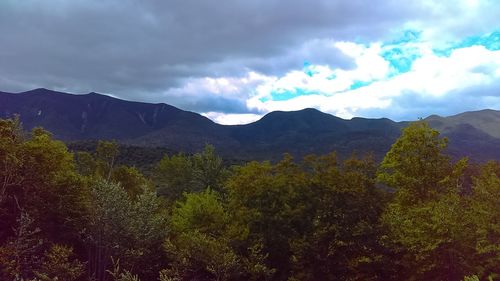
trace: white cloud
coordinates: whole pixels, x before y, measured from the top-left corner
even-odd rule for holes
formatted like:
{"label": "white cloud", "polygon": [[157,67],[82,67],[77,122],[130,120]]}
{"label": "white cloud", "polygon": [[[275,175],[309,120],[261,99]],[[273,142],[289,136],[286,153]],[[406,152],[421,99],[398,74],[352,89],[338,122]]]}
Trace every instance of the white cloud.
{"label": "white cloud", "polygon": [[[355,68],[348,70],[331,67],[327,65],[308,65],[302,70],[293,70],[280,77],[263,75],[250,70],[244,77],[229,77],[192,79],[182,88],[173,90],[183,97],[202,93],[230,98],[241,99],[245,109],[240,112],[208,111],[204,115],[221,124],[241,124],[255,121],[265,113],[277,110],[299,110],[305,108],[315,108],[345,118],[357,116],[374,117],[391,117],[400,120],[407,117],[404,110],[411,111],[415,108],[421,108],[420,116],[439,112],[440,108],[426,107],[422,104],[408,104],[405,99],[412,99],[420,101],[442,99],[452,95],[456,99],[456,92],[467,93],[467,89],[493,86],[500,76],[500,51],[489,50],[483,46],[471,46],[451,50],[449,56],[438,55],[434,52],[432,42],[407,42],[402,48],[412,48],[412,52],[418,53],[408,71],[394,76],[388,61],[382,54],[387,47],[378,42],[367,46],[350,42],[339,42],[334,45],[355,61]],[[351,87],[360,80],[367,83],[355,88]],[[398,109],[391,112],[391,108]]]}
{"label": "white cloud", "polygon": [[205,112],[207,113],[202,113],[202,115],[209,118],[215,122],[220,124],[227,125],[231,125],[246,124],[254,122],[258,120],[263,116],[259,114],[228,114],[220,112]]}
{"label": "white cloud", "polygon": [[[422,43],[421,50],[421,57],[415,60],[410,71],[395,76],[387,77],[387,68],[380,72],[385,75],[372,75],[370,81],[374,81],[369,85],[352,90],[340,90],[334,86],[339,85],[339,81],[325,79],[325,74],[340,73],[325,67],[314,68],[321,73],[310,77],[297,71],[290,73],[279,79],[272,85],[263,86],[260,95],[247,101],[248,106],[264,112],[278,110],[296,110],[308,107],[313,107],[336,115],[345,118],[356,116],[361,112],[373,109],[387,109],[387,115],[391,114],[389,109],[395,105],[396,99],[404,95],[414,95],[426,98],[431,98],[443,97],[457,91],[462,91],[475,87],[492,85],[500,76],[500,51],[491,51],[482,46],[474,46],[453,50],[449,57],[436,55],[429,48],[428,43]],[[290,89],[299,88],[306,91],[314,91],[318,94],[298,96],[284,101],[262,100],[265,95],[270,96],[275,89]],[[351,71],[341,83],[349,84],[367,73],[375,73],[373,65],[358,63],[357,68]],[[362,47],[354,50],[351,54],[363,56]],[[370,59],[377,61],[384,59],[379,55],[370,54]],[[434,109],[429,107],[429,111],[421,114],[431,114]],[[386,63],[378,63],[385,67]],[[391,116],[400,119],[398,116]]]}
{"label": "white cloud", "polygon": [[182,87],[172,88],[164,93],[165,96],[196,96],[202,94],[207,94],[235,98],[246,98],[248,91],[254,88],[260,84],[269,82],[274,80],[274,78],[263,75],[253,71],[249,71],[244,77],[222,77],[214,78],[210,77],[198,78],[193,78],[186,80]]}
{"label": "white cloud", "polygon": [[[169,103],[184,109],[202,112],[214,120],[225,123],[246,122],[271,110],[290,110],[313,107],[344,117],[374,114],[400,119],[405,118],[404,111],[419,107],[422,115],[441,109],[424,105],[425,101],[479,95],[484,91],[492,95],[500,95],[489,88],[497,85],[500,75],[498,51],[492,51],[480,46],[458,46],[454,43],[468,37],[500,29],[499,0],[389,1],[340,0],[320,1],[229,1],[223,5],[194,1],[82,1],[63,0],[48,4],[41,0],[22,1],[0,1],[0,34],[4,36],[0,49],[0,83],[5,91],[18,91],[41,87],[78,92],[97,91],[132,100]],[[400,47],[402,54],[394,53],[395,61],[411,54],[412,65],[403,71],[381,53]],[[398,40],[404,30],[418,30],[419,37],[412,41]],[[447,56],[437,56],[434,49],[456,48]],[[477,96],[483,106],[498,99]],[[412,104],[405,104],[410,97],[417,98]],[[305,61],[311,64],[302,69]]]}
{"label": "white cloud", "polygon": [[336,45],[339,49],[347,55],[352,57],[355,61],[356,66],[357,66],[355,70],[347,71],[338,71],[338,76],[347,76],[346,78],[351,80],[370,81],[380,79],[385,77],[389,70],[389,63],[380,56],[381,48],[381,43],[376,43],[372,44],[368,47],[350,42],[338,42]]}

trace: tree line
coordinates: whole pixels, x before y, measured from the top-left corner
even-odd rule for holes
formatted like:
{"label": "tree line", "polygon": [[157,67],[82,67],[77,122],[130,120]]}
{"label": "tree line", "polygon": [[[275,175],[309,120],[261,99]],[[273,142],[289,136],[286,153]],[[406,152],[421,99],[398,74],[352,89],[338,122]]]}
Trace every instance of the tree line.
{"label": "tree line", "polygon": [[18,119],[0,120],[0,280],[53,281],[95,280],[99,281],[250,280],[494,280],[500,277],[500,164],[494,161],[478,165],[463,159],[454,162],[446,153],[447,140],[423,122],[415,122],[405,129],[380,164],[369,155],[355,155],[345,160],[339,160],[335,153],[320,156],[309,155],[299,161],[286,154],[280,162],[252,162],[227,167],[211,145],[195,155],[176,154],[164,156],[156,165],[151,175],[145,176],[136,167],[117,164],[118,146],[116,142],[100,141],[95,152],[70,152],[63,142],[53,139],[50,133],[40,128],[25,133]]}

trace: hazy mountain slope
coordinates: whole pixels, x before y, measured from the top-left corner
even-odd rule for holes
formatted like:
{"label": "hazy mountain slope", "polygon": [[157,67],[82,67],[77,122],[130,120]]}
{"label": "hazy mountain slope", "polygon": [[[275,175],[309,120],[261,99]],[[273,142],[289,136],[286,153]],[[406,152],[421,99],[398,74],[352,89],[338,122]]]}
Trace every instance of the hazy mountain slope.
{"label": "hazy mountain slope", "polygon": [[495,159],[500,160],[500,112],[488,109],[478,111],[466,112],[447,117],[442,117],[435,115],[430,116],[425,119],[432,127],[438,130],[445,136],[449,138],[449,152],[457,157],[466,156],[479,161],[485,161],[491,159]]}
{"label": "hazy mountain slope", "polygon": [[483,133],[495,138],[500,138],[500,111],[497,111],[489,109],[485,109],[485,110],[466,112],[447,117],[442,117],[435,115],[429,116],[425,120],[434,127],[444,133],[460,130],[460,126],[466,124]]}

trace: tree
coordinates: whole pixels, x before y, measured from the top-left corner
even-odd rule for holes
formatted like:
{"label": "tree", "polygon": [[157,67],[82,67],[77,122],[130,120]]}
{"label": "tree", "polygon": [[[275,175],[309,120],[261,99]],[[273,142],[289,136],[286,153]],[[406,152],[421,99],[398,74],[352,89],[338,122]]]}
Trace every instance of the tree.
{"label": "tree", "polygon": [[185,200],[179,201],[173,211],[171,222],[171,232],[169,238],[164,245],[166,252],[172,261],[169,267],[162,272],[163,279],[178,280],[265,280],[273,272],[264,265],[262,256],[258,248],[248,249],[252,253],[247,256],[240,256],[233,247],[230,234],[231,220],[217,192],[208,189],[204,192],[187,194]]}
{"label": "tree", "polygon": [[380,166],[378,174],[378,180],[397,191],[396,195],[399,201],[405,201],[406,204],[417,204],[433,198],[446,191],[449,186],[446,182],[452,180],[448,176],[452,174],[454,168],[450,161],[450,157],[443,153],[449,141],[445,138],[439,138],[439,132],[430,128],[427,123],[421,121],[413,123],[403,130],[403,132],[399,139],[394,143],[389,151],[384,158]]}
{"label": "tree", "polygon": [[40,268],[42,256],[47,244],[45,240],[41,234],[41,230],[35,226],[33,218],[26,213],[22,213],[18,220],[18,224],[14,229],[14,236],[10,237],[5,244],[0,247],[0,276],[2,280],[28,280],[35,277],[35,272]]}
{"label": "tree", "polygon": [[116,166],[116,159],[119,153],[118,145],[116,142],[100,141],[97,144],[95,156],[87,152],[77,152],[75,156],[77,164],[77,169],[80,174],[85,177],[91,182],[97,180],[104,179],[115,183],[119,183],[127,192],[130,197],[134,200],[146,187],[150,188],[150,183],[140,171],[134,167],[130,167],[125,165]]}
{"label": "tree", "polygon": [[168,274],[174,277],[185,279],[229,280],[230,278],[234,279],[240,271],[240,267],[238,258],[231,248],[227,237],[224,237],[228,223],[228,216],[221,203],[216,193],[210,190],[204,192],[187,194],[185,201],[178,202],[173,211],[171,222],[171,235],[164,245],[168,255],[173,262],[170,267],[164,274]]}
{"label": "tree", "polygon": [[470,211],[467,217],[462,219],[468,219],[471,223],[476,235],[475,245],[476,254],[474,258],[475,272],[483,279],[491,278],[491,279],[500,277],[500,182],[498,164],[491,162],[481,167],[481,173],[478,177],[474,179],[473,189],[473,193],[470,199]]}
{"label": "tree", "polygon": [[111,142],[109,141],[99,141],[97,145],[96,151],[97,167],[97,171],[100,176],[105,179],[110,180],[115,166],[116,159],[119,153],[118,145],[115,140]]}
{"label": "tree", "polygon": [[292,266],[292,244],[311,229],[314,216],[312,211],[313,206],[311,198],[312,194],[306,180],[305,174],[289,155],[285,155],[284,159],[274,166],[267,162],[260,163],[252,162],[235,170],[233,175],[226,184],[226,189],[228,200],[228,209],[235,224],[232,230],[235,242],[243,256],[250,247],[262,244],[262,252],[266,257],[266,267],[277,270],[272,279],[279,280],[286,280],[289,276]]}
{"label": "tree", "polygon": [[157,186],[158,194],[164,197],[171,202],[174,202],[182,196],[183,192],[190,192],[203,190],[200,187],[195,185],[194,180],[194,168],[192,162],[189,157],[188,157],[183,154],[178,154],[170,157],[167,155],[159,162],[155,170],[153,178],[154,181]]}
{"label": "tree", "polygon": [[465,203],[460,194],[461,189],[460,180],[462,172],[466,165],[466,160],[464,159],[453,165],[449,157],[443,153],[447,143],[446,139],[439,138],[439,132],[432,129],[424,122],[416,122],[404,129],[401,136],[392,147],[382,162],[378,175],[379,181],[387,185],[394,190],[394,198],[388,206],[383,216],[383,221],[389,230],[390,237],[396,245],[402,245],[402,259],[405,259],[404,253],[406,252],[406,265],[412,278],[420,278],[436,280],[460,280],[470,269],[467,257],[473,254],[470,245],[470,236],[468,232],[463,230],[469,229],[463,219],[465,212]]}
{"label": "tree", "polygon": [[77,169],[80,174],[87,177],[91,177],[95,175],[97,170],[97,163],[92,154],[87,152],[79,151],[75,153],[77,168]]}
{"label": "tree", "polygon": [[88,222],[85,230],[86,240],[88,247],[90,273],[100,280],[107,280],[107,271],[111,264],[111,257],[121,260],[128,270],[141,269],[141,274],[149,278],[158,272],[161,266],[162,254],[158,247],[164,239],[166,234],[166,216],[162,212],[159,201],[155,193],[151,191],[142,192],[134,201],[130,198],[125,190],[118,184],[100,180],[93,185],[91,191],[91,200],[89,208]]}
{"label": "tree", "polygon": [[386,201],[384,192],[375,186],[375,164],[372,158],[368,156],[362,159],[357,159],[354,155],[342,163],[338,163],[336,155],[333,153],[322,157],[308,156],[304,162],[304,168],[308,173],[309,185],[313,193],[311,197],[314,215],[312,230],[294,245],[294,257],[293,280],[386,280],[390,278],[392,264],[384,259],[385,249],[380,243],[380,238],[385,234],[379,222]]}
{"label": "tree", "polygon": [[23,164],[23,157],[22,145],[25,140],[25,138],[18,118],[5,120],[0,119],[0,203],[0,243],[5,241],[9,236],[14,234],[12,230],[18,218],[19,210],[18,205],[19,201],[17,197],[23,180],[23,176],[20,172]]}
{"label": "tree", "polygon": [[114,169],[111,177],[111,181],[119,184],[125,189],[131,199],[136,199],[144,190],[149,188],[149,181],[135,168],[122,165]]}
{"label": "tree", "polygon": [[223,165],[222,158],[217,155],[214,147],[210,145],[206,145],[203,151],[200,153],[195,154],[192,158],[192,161],[194,169],[194,179],[203,189],[208,188],[221,192],[222,190],[222,183],[226,176],[226,172]]}
{"label": "tree", "polygon": [[22,161],[22,148],[21,144],[25,141],[25,138],[18,118],[14,119],[0,119],[0,174],[1,178],[0,179],[2,184],[0,188],[0,205],[4,203],[12,193],[11,189],[18,185],[22,180],[21,175],[17,172],[21,169]]}
{"label": "tree", "polygon": [[157,186],[158,193],[173,202],[181,198],[184,192],[201,192],[208,188],[222,193],[222,184],[227,177],[228,173],[224,166],[221,158],[215,154],[215,150],[213,146],[207,145],[201,153],[197,153],[192,156],[187,156],[183,154],[178,154],[170,157],[167,155],[159,162],[155,170],[153,179]]}
{"label": "tree", "polygon": [[84,264],[74,257],[73,250],[71,247],[55,244],[45,253],[43,262],[39,269],[35,273],[38,279],[45,281],[74,281],[80,279],[78,278],[84,274]]}
{"label": "tree", "polygon": [[76,240],[78,226],[85,211],[84,201],[87,194],[80,177],[75,173],[73,155],[69,153],[64,143],[52,139],[50,133],[39,128],[34,128],[30,134],[24,133],[18,120],[0,120],[0,162],[2,166],[0,173],[0,244],[8,237],[15,234],[11,231],[22,214],[26,213],[33,218],[34,222],[46,238],[53,241],[67,242]]}

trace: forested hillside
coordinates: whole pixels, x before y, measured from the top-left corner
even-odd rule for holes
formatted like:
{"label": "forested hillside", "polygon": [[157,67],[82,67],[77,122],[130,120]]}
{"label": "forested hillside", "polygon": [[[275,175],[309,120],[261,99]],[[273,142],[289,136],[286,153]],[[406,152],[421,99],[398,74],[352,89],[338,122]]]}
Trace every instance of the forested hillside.
{"label": "forested hillside", "polygon": [[[26,130],[41,126],[51,131],[55,139],[63,140],[72,148],[101,140],[116,140],[121,145],[135,146],[146,154],[151,155],[161,150],[195,153],[203,149],[206,144],[212,144],[223,158],[229,162],[255,160],[267,160],[278,161],[285,152],[299,158],[314,153],[318,155],[336,151],[339,159],[347,159],[354,150],[360,153],[372,152],[377,162],[382,159],[408,122],[397,122],[387,119],[354,118],[347,120],[311,108],[295,111],[277,111],[269,113],[256,122],[243,125],[220,125],[197,113],[186,111],[164,103],[157,104],[127,101],[95,93],[80,95],[70,94],[43,89],[37,89],[16,94],[0,92],[0,118],[14,118],[17,114]],[[446,152],[456,159],[466,156],[476,162],[484,162],[490,159],[500,160],[500,111],[483,110],[446,117],[432,116],[425,119],[432,128],[439,130],[452,141]],[[156,161],[155,157],[147,157]]]}
{"label": "forested hillside", "polygon": [[445,153],[449,142],[423,121],[407,126],[380,163],[371,156],[354,154],[346,160],[339,160],[335,152],[296,159],[286,153],[279,162],[253,162],[229,166],[210,144],[194,155],[165,153],[146,176],[130,162],[118,161],[120,152],[117,142],[99,141],[94,149],[71,153],[64,143],[53,138],[49,132],[37,127],[30,132],[23,131],[19,119],[0,119],[0,280],[96,280],[101,281],[248,280],[495,280],[500,277],[500,163],[492,162],[479,165],[468,163],[467,159],[455,160]]}

